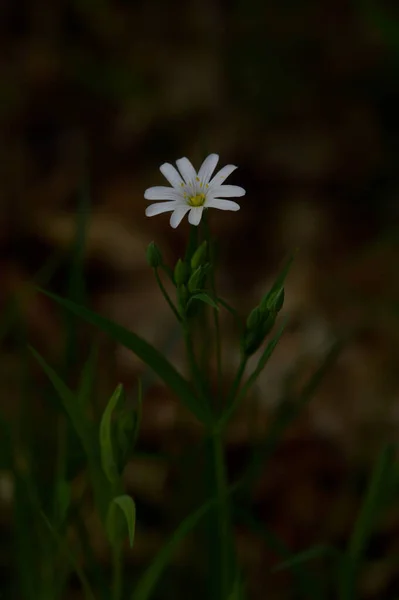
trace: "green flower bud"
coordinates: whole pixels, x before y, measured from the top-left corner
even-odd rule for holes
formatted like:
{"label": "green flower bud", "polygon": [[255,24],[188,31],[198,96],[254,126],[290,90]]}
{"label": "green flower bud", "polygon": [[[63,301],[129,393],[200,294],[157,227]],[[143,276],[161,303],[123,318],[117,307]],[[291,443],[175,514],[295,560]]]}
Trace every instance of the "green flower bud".
{"label": "green flower bud", "polygon": [[255,307],[251,312],[248,317],[246,322],[247,328],[248,329],[256,329],[260,327],[264,319],[264,315],[260,309],[259,307]]}
{"label": "green flower bud", "polygon": [[184,316],[186,312],[187,303],[189,299],[189,293],[186,285],[182,284],[182,285],[178,286],[178,303],[179,311],[182,316]]}
{"label": "green flower bud", "polygon": [[180,258],[176,264],[174,271],[174,279],[177,286],[183,285],[187,282],[189,274],[189,269],[187,263],[186,263],[181,259]]}
{"label": "green flower bud", "polygon": [[270,311],[268,315],[264,321],[261,327],[261,332],[263,336],[263,339],[268,335],[274,326],[276,319],[277,313],[273,311]]}
{"label": "green flower bud", "polygon": [[194,272],[191,276],[188,283],[188,288],[191,293],[192,293],[197,290],[202,289],[202,285],[203,285],[206,273],[206,268],[205,270],[203,266],[199,266]]}
{"label": "green flower bud", "polygon": [[281,288],[281,289],[274,293],[269,296],[267,304],[269,309],[278,312],[280,311],[284,303],[285,296],[285,292],[284,288]]}
{"label": "green flower bud", "polygon": [[[274,326],[276,318],[276,313],[268,311],[266,314],[258,309],[259,313],[255,313],[256,309],[253,310],[247,322],[247,328],[243,336],[241,343],[241,348],[244,355],[248,357],[258,350],[265,338]],[[250,319],[253,313],[255,316]],[[251,321],[249,326],[248,321]],[[262,320],[258,320],[262,317]]]}
{"label": "green flower bud", "polygon": [[207,241],[205,240],[197,249],[193,255],[191,259],[191,268],[193,271],[195,270],[205,262],[207,257]]}
{"label": "green flower bud", "polygon": [[153,241],[148,245],[146,252],[146,256],[148,264],[153,268],[158,268],[162,263],[162,257],[161,253],[159,249]]}
{"label": "green flower bud", "polygon": [[285,291],[283,287],[278,290],[274,292],[270,292],[261,300],[260,307],[262,311],[270,310],[272,311],[279,312],[284,304],[285,295]]}

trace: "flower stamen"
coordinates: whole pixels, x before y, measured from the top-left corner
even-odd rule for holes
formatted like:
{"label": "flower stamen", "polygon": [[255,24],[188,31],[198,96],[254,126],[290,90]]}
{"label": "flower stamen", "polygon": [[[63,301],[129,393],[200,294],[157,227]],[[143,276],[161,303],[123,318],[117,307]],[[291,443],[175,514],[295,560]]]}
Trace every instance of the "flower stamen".
{"label": "flower stamen", "polygon": [[205,194],[201,193],[194,196],[191,196],[189,199],[189,205],[195,207],[199,207],[203,205],[206,197]]}

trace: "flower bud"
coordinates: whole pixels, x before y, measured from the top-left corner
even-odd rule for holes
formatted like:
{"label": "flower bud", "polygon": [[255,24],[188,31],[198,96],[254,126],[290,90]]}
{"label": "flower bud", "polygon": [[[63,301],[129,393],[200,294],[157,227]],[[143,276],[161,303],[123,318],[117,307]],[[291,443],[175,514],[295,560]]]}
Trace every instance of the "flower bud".
{"label": "flower bud", "polygon": [[153,268],[158,268],[162,263],[162,257],[161,253],[159,249],[153,241],[148,245],[146,252],[146,256],[148,264]]}
{"label": "flower bud", "polygon": [[285,295],[285,291],[283,287],[275,291],[271,291],[266,294],[260,303],[260,307],[262,311],[268,311],[266,310],[272,311],[279,312],[284,304]]}
{"label": "flower bud", "polygon": [[248,317],[246,322],[247,328],[248,329],[257,329],[262,323],[264,319],[264,316],[262,312],[259,307],[255,307],[251,312]]}
{"label": "flower bud", "polygon": [[263,337],[262,341],[270,332],[274,326],[276,319],[277,313],[273,311],[270,311],[268,315],[264,321],[261,327],[261,332]]}
{"label": "flower bud", "polygon": [[197,290],[201,289],[204,282],[206,271],[203,266],[199,266],[193,273],[190,278],[188,284],[188,288],[191,293],[192,293]]}
{"label": "flower bud", "polygon": [[178,303],[179,311],[182,316],[184,316],[186,312],[187,303],[189,299],[189,293],[186,285],[183,284],[178,286]]}
{"label": "flower bud", "polygon": [[207,257],[207,241],[205,240],[197,249],[194,253],[191,259],[191,268],[193,271],[195,270],[205,262]]}
{"label": "flower bud", "polygon": [[241,348],[244,355],[248,357],[258,350],[266,337],[273,327],[276,319],[276,313],[269,311],[265,312],[258,309],[254,309],[248,318],[247,323],[247,328],[243,336],[241,343]]}
{"label": "flower bud", "polygon": [[174,271],[174,279],[177,286],[178,286],[182,285],[186,283],[189,275],[189,271],[187,263],[186,263],[181,259],[180,258],[176,264]]}

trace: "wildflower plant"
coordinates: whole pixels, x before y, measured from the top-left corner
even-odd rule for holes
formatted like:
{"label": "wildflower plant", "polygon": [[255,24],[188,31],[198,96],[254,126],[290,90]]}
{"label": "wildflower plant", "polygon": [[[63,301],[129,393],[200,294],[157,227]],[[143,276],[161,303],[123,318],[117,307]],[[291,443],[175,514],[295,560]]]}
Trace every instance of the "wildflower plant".
{"label": "wildflower plant", "polygon": [[[216,285],[214,243],[209,224],[208,208],[238,211],[239,204],[224,198],[244,196],[243,187],[223,183],[236,167],[228,164],[213,176],[219,157],[213,153],[205,159],[197,173],[187,158],[178,159],[176,168],[166,162],[160,169],[172,187],[152,187],[145,190],[145,199],[161,201],[146,208],[147,217],[171,211],[170,225],[175,229],[187,213],[191,231],[185,252],[173,265],[166,264],[160,249],[153,241],[147,248],[146,256],[160,289],[181,331],[187,358],[187,376],[178,372],[168,358],[137,334],[94,312],[84,305],[82,272],[74,265],[69,298],[40,290],[66,310],[70,317],[82,319],[100,329],[117,342],[133,352],[167,385],[202,427],[205,477],[203,498],[194,512],[185,517],[130,591],[124,583],[123,546],[126,537],[134,547],[136,516],[135,502],[124,490],[122,473],[134,449],[140,430],[143,392],[139,383],[135,410],[128,410],[123,387],[118,384],[99,421],[89,418],[84,400],[95,377],[95,361],[90,357],[83,369],[80,387],[75,393],[36,350],[31,350],[53,385],[84,452],[95,503],[110,545],[113,562],[113,583],[102,582],[97,595],[83,569],[67,549],[66,554],[80,581],[86,599],[103,598],[107,600],[147,600],[155,595],[161,577],[179,543],[202,522],[208,523],[204,558],[209,557],[207,598],[218,600],[243,600],[246,596],[245,580],[235,553],[234,528],[234,503],[236,492],[248,489],[258,472],[259,464],[266,461],[286,429],[310,399],[326,371],[340,350],[339,344],[335,345],[295,402],[286,401],[273,417],[263,450],[242,478],[237,481],[228,480],[225,443],[227,429],[238,408],[245,400],[273,353],[283,333],[286,321],[278,316],[284,307],[285,283],[294,258],[288,259],[270,289],[248,315],[242,316],[218,293]],[[272,541],[273,549],[279,548],[283,561],[278,568],[290,569],[298,581],[298,598],[323,598],[323,590],[313,577],[305,578],[300,565],[318,556],[328,555],[336,566],[339,598],[352,598],[361,554],[370,531],[375,508],[380,501],[378,485],[391,476],[392,448],[385,448],[377,464],[368,495],[346,552],[342,553],[326,546],[313,548],[292,556],[279,541]],[[237,326],[237,349],[240,359],[231,384],[227,385],[223,356],[223,343],[219,321],[221,311],[227,311]],[[43,521],[56,543],[64,544],[62,536],[71,502],[64,464],[57,480],[55,499],[62,513],[58,521],[51,520],[43,511]],[[214,342],[201,353],[202,335],[208,326]],[[77,254],[81,254],[82,232],[77,231]],[[169,294],[167,287],[174,289],[174,295]],[[64,438],[61,455],[65,455]]]}

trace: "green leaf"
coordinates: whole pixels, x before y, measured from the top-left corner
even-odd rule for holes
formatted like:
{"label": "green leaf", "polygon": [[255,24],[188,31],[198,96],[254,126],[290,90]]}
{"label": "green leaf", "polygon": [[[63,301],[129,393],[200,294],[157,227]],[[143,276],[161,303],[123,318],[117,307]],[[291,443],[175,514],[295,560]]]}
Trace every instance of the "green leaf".
{"label": "green leaf", "polygon": [[303,551],[296,554],[290,558],[278,564],[272,568],[272,572],[275,572],[288,569],[291,569],[296,566],[301,565],[314,559],[327,556],[338,557],[339,553],[336,549],[330,546],[324,545],[319,545],[312,548]]}
{"label": "green leaf", "polygon": [[233,587],[228,597],[228,600],[242,600],[244,596],[242,579],[240,574],[241,573],[237,572],[233,585]]}
{"label": "green leaf", "polygon": [[70,505],[71,499],[71,489],[69,484],[65,479],[61,479],[57,481],[56,488],[56,505],[58,521],[59,525],[62,525],[64,522]]}
{"label": "green leaf", "polygon": [[352,533],[348,548],[348,554],[352,561],[359,561],[363,552],[368,538],[371,532],[385,495],[385,489],[390,486],[394,463],[396,450],[394,444],[387,443],[381,451],[378,457],[373,470],[370,483]]}
{"label": "green leaf", "polygon": [[47,363],[45,360],[33,347],[29,346],[30,350],[44,370],[58,394],[75,430],[88,457],[92,457],[95,447],[93,436],[94,432],[91,428],[90,423],[86,418],[77,399],[73,393],[52,368]]}
{"label": "green leaf", "polygon": [[95,596],[92,590],[89,582],[84,572],[80,566],[79,561],[75,557],[68,546],[63,538],[59,534],[47,517],[42,511],[41,516],[48,529],[52,536],[61,548],[68,559],[71,565],[74,569],[81,583],[84,593],[86,600],[95,600]]}
{"label": "green leaf", "polygon": [[148,600],[150,597],[161,576],[163,571],[167,565],[180,542],[192,531],[207,512],[217,501],[213,499],[203,505],[196,511],[184,519],[177,528],[171,537],[161,549],[151,564],[140,579],[131,597],[131,600]]}
{"label": "green leaf", "polygon": [[141,422],[142,410],[142,388],[141,381],[139,378],[138,383],[138,394],[137,407],[134,409],[126,409],[117,415],[115,424],[117,448],[118,448],[118,466],[120,470],[123,470],[130,452],[135,446],[138,436]]}
{"label": "green leaf", "polygon": [[99,347],[98,343],[94,343],[91,348],[88,358],[83,367],[79,381],[78,390],[77,394],[79,403],[84,409],[89,405],[94,393],[96,378],[96,372],[98,361]]}
{"label": "green leaf", "polygon": [[108,536],[110,543],[114,546],[122,543],[126,535],[126,529],[129,537],[130,547],[133,547],[135,534],[136,514],[136,508],[133,499],[127,495],[121,495],[114,498],[109,507],[106,526]]}
{"label": "green leaf", "polygon": [[113,446],[113,437],[112,433],[113,427],[112,419],[113,413],[123,393],[123,386],[119,384],[110,399],[104,411],[100,424],[99,435],[101,458],[101,463],[105,474],[112,485],[118,482],[119,478],[119,474],[117,466],[117,462]]}
{"label": "green leaf", "polygon": [[83,448],[87,457],[89,471],[94,490],[96,504],[102,519],[104,519],[109,502],[110,491],[98,457],[98,442],[95,430],[93,425],[86,417],[82,411],[77,398],[56,373],[46,362],[37,351],[29,347],[31,351],[41,365],[48,376],[58,394],[76,432],[81,442]]}
{"label": "green leaf", "polygon": [[258,377],[266,365],[284,332],[287,320],[284,320],[283,324],[272,339],[268,343],[260,359],[256,368],[242,387],[232,403],[226,408],[225,412],[221,415],[220,422],[220,426],[224,427],[229,421],[240,404],[244,399],[256,381]]}
{"label": "green leaf", "polygon": [[260,303],[261,309],[265,309],[269,308],[269,302],[276,298],[281,291],[283,287],[295,257],[296,253],[295,251],[289,258],[275,280],[270,290],[263,298]]}
{"label": "green leaf", "polygon": [[190,385],[177,371],[165,357],[150,344],[140,337],[108,319],[86,308],[68,300],[46,291],[42,290],[42,292],[68,310],[82,318],[88,322],[98,327],[113,339],[132,351],[144,362],[151,367],[158,376],[175,392],[187,409],[191,411],[201,422],[208,422],[207,415],[204,411]]}
{"label": "green leaf", "polygon": [[202,293],[198,293],[191,296],[188,305],[190,305],[191,301],[194,300],[198,300],[209,305],[213,308],[219,310],[219,308],[215,301],[207,294],[207,293],[203,292]]}
{"label": "green leaf", "polygon": [[293,585],[298,592],[298,597],[305,598],[308,600],[319,600],[323,597],[319,583],[316,578],[314,570],[308,569],[306,562],[299,565],[292,561],[292,554],[283,541],[273,532],[266,527],[264,523],[255,518],[248,510],[240,508],[237,512],[239,518],[252,533],[261,538],[272,553],[282,558],[294,577]]}

